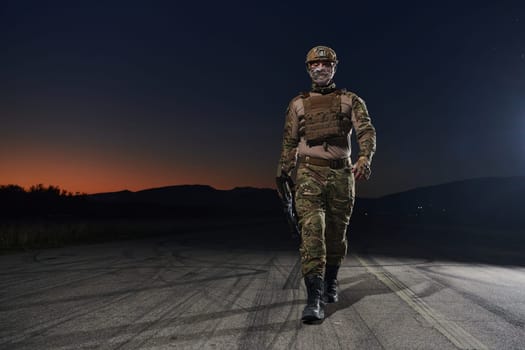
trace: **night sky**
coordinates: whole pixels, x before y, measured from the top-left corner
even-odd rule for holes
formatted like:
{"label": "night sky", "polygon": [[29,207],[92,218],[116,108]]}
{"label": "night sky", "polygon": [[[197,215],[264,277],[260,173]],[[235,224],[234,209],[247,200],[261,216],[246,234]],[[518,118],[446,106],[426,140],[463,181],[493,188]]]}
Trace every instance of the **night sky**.
{"label": "night sky", "polygon": [[336,50],[340,62],[335,79],[337,86],[358,93],[366,102],[377,133],[377,153],[372,164],[372,180],[358,184],[358,196],[373,197],[417,187],[476,177],[525,175],[525,2],[504,2],[405,2],[369,1],[272,3],[256,6],[245,3],[188,1],[184,2],[84,1],[6,1],[0,5],[1,50],[0,63],[0,184],[18,184],[25,187],[36,184],[57,185],[69,191],[90,193],[185,184],[206,184],[222,190],[242,186],[273,187],[281,145],[285,110],[290,99],[311,86],[304,64],[306,52],[315,45],[327,45]]}

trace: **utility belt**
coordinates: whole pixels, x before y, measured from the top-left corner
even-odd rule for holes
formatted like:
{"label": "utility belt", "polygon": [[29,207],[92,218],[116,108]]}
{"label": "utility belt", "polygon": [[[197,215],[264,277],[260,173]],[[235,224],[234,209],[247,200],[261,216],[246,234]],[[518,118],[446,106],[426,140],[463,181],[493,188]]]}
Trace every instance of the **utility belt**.
{"label": "utility belt", "polygon": [[350,161],[348,158],[336,159],[326,159],[313,157],[309,156],[301,155],[297,158],[299,162],[319,166],[324,166],[329,167],[332,169],[341,169],[347,166],[350,166]]}

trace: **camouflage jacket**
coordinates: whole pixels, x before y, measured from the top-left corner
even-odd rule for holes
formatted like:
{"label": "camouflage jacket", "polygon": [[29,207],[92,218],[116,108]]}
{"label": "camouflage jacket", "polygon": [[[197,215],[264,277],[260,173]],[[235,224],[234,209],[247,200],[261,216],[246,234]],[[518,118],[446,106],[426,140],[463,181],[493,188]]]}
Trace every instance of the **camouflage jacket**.
{"label": "camouflage jacket", "polygon": [[[371,161],[376,149],[376,132],[374,127],[371,122],[365,102],[355,94],[348,91],[344,91],[341,96],[341,112],[351,114],[352,128],[347,136],[348,140],[347,145],[342,147],[339,145],[330,145],[326,148],[321,145],[312,146],[308,146],[304,138],[299,136],[299,116],[304,115],[303,94],[299,95],[292,99],[287,108],[284,129],[281,155],[279,160],[277,176],[283,171],[290,175],[296,165],[297,155],[303,155],[326,159],[334,159],[349,158],[351,154],[350,141],[352,131],[355,130],[359,149],[358,157],[365,156]],[[310,92],[311,97],[319,93],[314,92]]]}

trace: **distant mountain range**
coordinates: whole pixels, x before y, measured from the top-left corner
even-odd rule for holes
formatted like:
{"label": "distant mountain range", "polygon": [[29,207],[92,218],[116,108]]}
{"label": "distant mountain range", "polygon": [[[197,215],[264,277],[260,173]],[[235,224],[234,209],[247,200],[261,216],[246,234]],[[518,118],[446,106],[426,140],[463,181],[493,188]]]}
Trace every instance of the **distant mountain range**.
{"label": "distant mountain range", "polygon": [[110,192],[87,195],[93,199],[103,201],[132,202],[151,203],[165,204],[172,205],[176,203],[191,206],[209,205],[213,206],[228,203],[239,203],[244,200],[248,205],[255,204],[260,200],[266,201],[270,198],[275,202],[276,191],[272,189],[263,189],[248,187],[241,187],[230,190],[219,190],[207,185],[180,185],[176,186],[171,186],[141,190],[134,192],[126,190],[117,192]]}
{"label": "distant mountain range", "polygon": [[516,177],[488,178],[481,178],[458,181],[439,185],[418,188],[403,192],[389,195],[373,200],[365,200],[360,207],[362,211],[368,211],[371,216],[411,216],[444,221],[452,221],[462,223],[483,223],[497,226],[502,225],[525,228],[525,176],[514,176]]}
{"label": "distant mountain range", "polygon": [[398,206],[401,202],[415,204],[419,201],[421,206],[433,206],[436,208],[467,208],[471,211],[483,211],[487,210],[492,211],[502,210],[506,211],[519,210],[515,212],[525,214],[523,206],[525,198],[525,176],[515,176],[517,177],[495,178],[482,178],[459,181],[441,185],[416,189],[402,193],[387,196],[381,199],[384,202],[396,203]]}
{"label": "distant mountain range", "polygon": [[279,204],[279,199],[275,190],[271,189],[263,189],[248,187],[241,187],[230,190],[218,190],[210,186],[204,185],[179,185],[148,189],[138,191],[134,192],[126,190],[117,192],[101,193],[88,195],[89,198],[98,201],[108,202],[157,204],[170,206],[199,207],[212,207],[223,206],[256,207],[275,206]]}
{"label": "distant mountain range", "polygon": [[[463,223],[480,222],[496,224],[510,224],[514,226],[523,224],[525,230],[525,175],[516,177],[488,178],[478,178],[419,188],[374,199],[357,198],[354,215],[366,215],[370,217],[380,217],[401,218],[414,217],[419,219],[459,221]],[[190,210],[199,208],[205,212],[238,213],[270,214],[281,215],[280,202],[275,190],[246,187],[229,190],[218,190],[206,185],[184,185],[149,189],[133,192],[127,191],[93,194],[88,197],[97,202],[132,205],[153,206]]]}
{"label": "distant mountain range", "polygon": [[[373,199],[367,198],[358,199],[370,203],[384,203],[387,207],[392,206],[409,210],[415,207],[422,206],[426,208],[435,207],[448,208],[467,203],[470,208],[484,208],[488,206],[492,206],[496,203],[513,203],[525,197],[525,176],[517,176],[513,177],[502,177],[480,178],[457,181],[443,184],[417,188]],[[234,202],[238,203],[243,202],[248,205],[259,205],[267,201],[276,202],[276,190],[266,188],[238,187],[231,190],[219,190],[207,185],[178,185],[147,189],[134,192],[127,190],[94,194],[88,195],[91,199],[103,201],[152,203],[165,204],[184,204],[189,206],[226,204]]]}
{"label": "distant mountain range", "polygon": [[[148,189],[134,192],[124,191],[77,196],[61,195],[57,187],[35,192],[26,192],[19,186],[0,186],[0,218],[98,219],[113,218],[167,218],[171,219],[229,217],[283,217],[282,206],[276,191],[272,189],[245,187],[235,188],[231,190],[218,190],[206,185],[183,185]],[[358,198],[354,210],[353,223],[409,223],[470,224],[525,229],[525,176],[499,178],[478,178],[419,188],[374,199]]]}
{"label": "distant mountain range", "polygon": [[263,189],[248,187],[241,187],[230,190],[218,190],[206,185],[180,185],[148,189],[134,192],[128,190],[123,191],[88,195],[89,199],[95,202],[107,204],[112,203],[116,206],[126,206],[136,208],[143,208],[143,211],[161,213],[175,213],[181,216],[197,214],[208,215],[279,215],[281,211],[279,198],[276,191],[272,189]]}

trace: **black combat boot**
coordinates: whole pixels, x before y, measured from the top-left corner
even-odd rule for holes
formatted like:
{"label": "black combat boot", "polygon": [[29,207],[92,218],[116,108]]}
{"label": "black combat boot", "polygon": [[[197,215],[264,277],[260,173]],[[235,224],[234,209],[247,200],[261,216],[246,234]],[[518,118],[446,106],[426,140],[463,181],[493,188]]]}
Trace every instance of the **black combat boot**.
{"label": "black combat boot", "polygon": [[325,276],[324,283],[325,281],[324,300],[327,303],[334,303],[338,301],[337,287],[338,285],[337,277],[339,266],[335,265],[326,265]]}
{"label": "black combat boot", "polygon": [[318,321],[324,319],[324,304],[322,300],[322,296],[324,288],[324,282],[322,277],[317,275],[313,275],[309,276],[306,275],[304,279],[307,291],[307,304],[304,309],[302,316],[302,320],[306,322]]}

